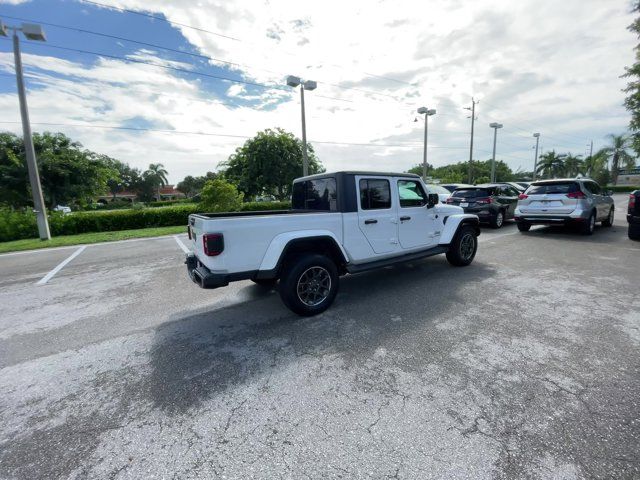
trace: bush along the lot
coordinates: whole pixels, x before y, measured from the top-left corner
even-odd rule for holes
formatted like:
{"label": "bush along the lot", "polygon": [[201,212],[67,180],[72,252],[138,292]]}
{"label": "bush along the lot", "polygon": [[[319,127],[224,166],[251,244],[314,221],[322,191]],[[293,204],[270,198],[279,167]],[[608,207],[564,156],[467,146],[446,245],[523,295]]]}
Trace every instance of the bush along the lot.
{"label": "bush along the lot", "polygon": [[640,190],[640,186],[624,186],[618,185],[616,186],[608,186],[604,189],[606,190],[610,190],[614,192],[621,193],[631,192],[636,190]]}
{"label": "bush along the lot", "polygon": [[37,237],[38,233],[35,213],[29,210],[21,211],[11,209],[12,208],[0,208],[0,241],[7,241]]}
{"label": "bush along the lot", "polygon": [[240,211],[256,211],[279,210],[287,210],[291,208],[291,203],[287,201],[272,201],[268,202],[246,202],[241,205]]}

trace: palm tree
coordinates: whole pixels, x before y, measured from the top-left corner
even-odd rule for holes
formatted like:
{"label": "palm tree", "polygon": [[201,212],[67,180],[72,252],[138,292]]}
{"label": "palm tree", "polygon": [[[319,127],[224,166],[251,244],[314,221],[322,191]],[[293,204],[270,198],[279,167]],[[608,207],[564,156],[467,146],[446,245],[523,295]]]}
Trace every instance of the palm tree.
{"label": "palm tree", "polygon": [[581,173],[583,164],[583,160],[581,159],[581,155],[575,155],[568,153],[564,158],[564,175],[570,177],[574,177]]}
{"label": "palm tree", "polygon": [[586,158],[583,163],[583,170],[585,175],[592,178],[597,174],[603,170],[605,170],[607,165],[608,155],[603,148],[593,155]]}
{"label": "palm tree", "polygon": [[159,163],[157,164],[150,164],[148,169],[145,173],[146,175],[154,180],[156,186],[157,192],[157,200],[160,201],[161,200],[160,193],[160,187],[167,185],[167,177],[168,173],[163,164]]}
{"label": "palm tree", "polygon": [[614,185],[617,183],[618,171],[620,167],[620,164],[624,164],[626,168],[631,168],[635,167],[635,159],[629,152],[629,138],[624,135],[609,134],[607,137],[610,141],[610,145],[601,150],[612,160],[611,167],[611,180]]}
{"label": "palm tree", "polygon": [[540,155],[536,173],[547,178],[556,178],[564,175],[565,168],[564,159],[565,155],[560,155],[556,154],[555,150]]}

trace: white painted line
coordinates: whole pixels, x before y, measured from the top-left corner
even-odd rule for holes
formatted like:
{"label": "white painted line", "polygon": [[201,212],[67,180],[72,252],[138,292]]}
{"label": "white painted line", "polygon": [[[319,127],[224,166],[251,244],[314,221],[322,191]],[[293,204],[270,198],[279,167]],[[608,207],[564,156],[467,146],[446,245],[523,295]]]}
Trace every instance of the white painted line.
{"label": "white painted line", "polygon": [[66,259],[58,265],[39,281],[35,285],[41,285],[45,284],[55,275],[70,262],[81,253],[85,250],[86,246],[82,246]]}
{"label": "white painted line", "polygon": [[190,251],[184,244],[177,235],[173,235],[175,236],[173,237],[178,245],[183,251],[185,253],[190,253]]}
{"label": "white painted line", "polygon": [[483,237],[482,232],[479,237],[479,242],[488,242],[507,236],[514,235],[520,233],[518,230],[512,232],[500,234],[492,235],[486,235],[486,233]]}

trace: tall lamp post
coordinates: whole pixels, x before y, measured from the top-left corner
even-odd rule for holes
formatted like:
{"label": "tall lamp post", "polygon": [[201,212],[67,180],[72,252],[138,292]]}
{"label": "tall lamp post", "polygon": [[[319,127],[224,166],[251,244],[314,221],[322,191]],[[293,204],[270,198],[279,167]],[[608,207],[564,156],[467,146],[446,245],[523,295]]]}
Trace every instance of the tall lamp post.
{"label": "tall lamp post", "polygon": [[30,125],[24,80],[18,32],[21,31],[27,39],[37,41],[46,41],[45,33],[40,25],[23,23],[18,27],[4,25],[0,20],[0,35],[7,36],[7,29],[12,30],[15,68],[23,132],[23,138],[28,171],[34,206],[37,216],[37,223],[40,240],[50,240],[51,238],[48,222],[46,208],[44,201]]}
{"label": "tall lamp post", "polygon": [[428,132],[428,117],[436,114],[436,109],[429,109],[425,107],[420,107],[417,111],[418,114],[425,114],[424,144],[423,149],[423,178],[426,183],[427,173],[427,154]]}
{"label": "tall lamp post", "polygon": [[494,183],[495,181],[495,158],[496,150],[497,130],[504,127],[503,126],[502,124],[497,123],[493,122],[495,123],[490,123],[490,127],[494,129],[493,152],[492,156],[491,169],[491,182]]}
{"label": "tall lamp post", "polygon": [[304,91],[307,90],[311,91],[317,88],[317,82],[310,80],[303,81],[300,77],[290,75],[287,78],[286,84],[294,88],[300,85],[301,103],[302,135],[303,147],[303,176],[308,176],[309,165],[307,149],[306,134],[305,104],[304,101]]}
{"label": "tall lamp post", "polygon": [[536,179],[537,164],[538,156],[538,151],[539,143],[540,133],[534,133],[533,135],[536,139],[535,155],[534,160],[533,180],[535,181]]}

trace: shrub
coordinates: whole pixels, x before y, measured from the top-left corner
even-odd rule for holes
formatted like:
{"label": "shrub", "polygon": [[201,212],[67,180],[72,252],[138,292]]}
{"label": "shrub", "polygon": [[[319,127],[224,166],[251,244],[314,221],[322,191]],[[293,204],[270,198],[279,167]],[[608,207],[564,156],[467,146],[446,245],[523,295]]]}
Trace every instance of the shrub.
{"label": "shrub", "polygon": [[622,186],[619,185],[615,186],[608,186],[603,189],[608,190],[610,190],[614,192],[622,193],[631,192],[635,190],[639,190],[640,186]]}
{"label": "shrub", "polygon": [[274,201],[270,202],[246,202],[241,205],[240,211],[255,211],[278,210],[287,210],[291,208],[291,203],[287,201]]}
{"label": "shrub", "polygon": [[197,203],[192,199],[176,199],[178,200],[155,201],[148,203],[146,207],[153,207],[151,208],[166,206],[172,206],[186,204],[190,204]]}
{"label": "shrub", "polygon": [[201,209],[213,212],[230,212],[240,210],[242,203],[243,195],[239,193],[235,185],[231,184],[220,179],[214,179],[206,182],[201,193]]}
{"label": "shrub", "polygon": [[35,213],[30,210],[19,211],[8,208],[0,208],[0,241],[7,241],[37,237],[38,232]]}

